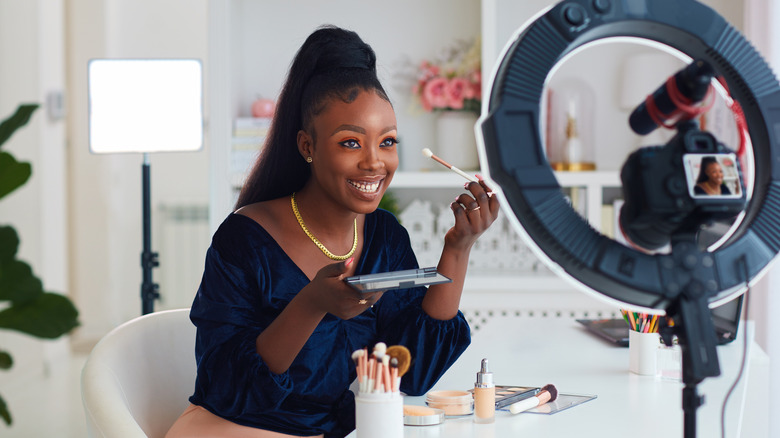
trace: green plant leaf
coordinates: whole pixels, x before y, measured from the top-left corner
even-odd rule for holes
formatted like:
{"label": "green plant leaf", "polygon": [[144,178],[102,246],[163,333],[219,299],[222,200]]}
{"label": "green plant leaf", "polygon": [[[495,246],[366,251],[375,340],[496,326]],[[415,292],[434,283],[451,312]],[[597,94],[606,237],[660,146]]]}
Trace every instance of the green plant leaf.
{"label": "green plant leaf", "polygon": [[0,399],[0,415],[9,427],[12,423],[12,418],[9,411],[7,406],[3,398],[1,396]]}
{"label": "green plant leaf", "polygon": [[35,300],[39,296],[44,293],[41,280],[35,276],[31,268],[28,264],[18,260],[13,260],[0,265],[0,301],[10,301],[16,305]]}
{"label": "green plant leaf", "polygon": [[30,163],[24,162],[19,162],[11,155],[5,152],[0,152],[0,199],[24,184],[30,178],[32,171]]}
{"label": "green plant leaf", "polygon": [[47,292],[40,295],[35,300],[12,306],[0,311],[0,328],[15,330],[41,338],[54,339],[70,331],[78,325],[78,312],[69,299],[62,295]]}
{"label": "green plant leaf", "polygon": [[398,206],[398,201],[394,193],[390,191],[386,191],[379,204],[378,207],[384,209],[388,211],[397,217],[400,212]]}
{"label": "green plant leaf", "polygon": [[13,227],[9,226],[0,226],[0,267],[4,263],[13,260],[17,252],[20,240],[17,233]]}
{"label": "green plant leaf", "polygon": [[6,370],[11,368],[13,364],[13,360],[11,356],[8,352],[0,350],[0,369],[2,369]]}
{"label": "green plant leaf", "polygon": [[2,146],[13,134],[16,130],[27,124],[32,114],[39,106],[38,104],[23,104],[19,106],[14,114],[0,123],[0,146]]}

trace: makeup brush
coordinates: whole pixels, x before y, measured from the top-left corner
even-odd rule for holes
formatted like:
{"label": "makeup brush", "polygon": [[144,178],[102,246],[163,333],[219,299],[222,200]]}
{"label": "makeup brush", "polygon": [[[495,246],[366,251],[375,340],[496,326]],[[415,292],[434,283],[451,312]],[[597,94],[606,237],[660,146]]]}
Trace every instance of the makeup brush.
{"label": "makeup brush", "polygon": [[392,392],[399,392],[400,380],[399,373],[398,360],[396,357],[391,357],[390,361],[391,373],[391,378]]}
{"label": "makeup brush", "polygon": [[363,360],[364,350],[360,349],[353,352],[352,357],[353,360],[356,364],[357,376],[359,384],[359,391],[363,392],[365,385],[365,381],[366,379],[363,373]]}
{"label": "makeup brush", "polygon": [[392,358],[397,359],[398,373],[399,377],[404,375],[408,370],[410,366],[411,362],[411,355],[409,350],[405,346],[399,345],[393,345],[388,347],[387,348],[386,353]]}
{"label": "makeup brush", "polygon": [[357,375],[360,382],[362,382],[362,376],[361,363],[362,365],[361,357],[363,353],[363,350],[356,350],[352,353],[351,357],[353,361],[354,361],[356,365]]}
{"label": "makeup brush", "polygon": [[556,400],[558,392],[554,385],[550,384],[546,384],[537,395],[517,402],[509,406],[509,410],[513,415],[536,407],[552,401]]}
{"label": "makeup brush", "polygon": [[383,392],[392,392],[393,388],[393,384],[391,379],[390,362],[390,356],[386,355],[382,358],[383,370]]}
{"label": "makeup brush", "polygon": [[433,154],[429,148],[425,148],[421,150],[425,157],[430,158],[446,167],[470,181],[475,182],[479,182],[479,180],[473,176],[466,173],[460,169],[452,165]]}

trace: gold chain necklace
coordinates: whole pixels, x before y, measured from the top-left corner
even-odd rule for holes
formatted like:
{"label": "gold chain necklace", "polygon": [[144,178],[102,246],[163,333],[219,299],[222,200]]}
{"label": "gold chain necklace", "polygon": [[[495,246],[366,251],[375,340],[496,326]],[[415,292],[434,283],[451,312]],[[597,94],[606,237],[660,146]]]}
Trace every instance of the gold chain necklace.
{"label": "gold chain necklace", "polygon": [[297,204],[295,200],[295,193],[292,193],[291,200],[292,209],[297,220],[303,231],[322,252],[328,257],[333,260],[342,261],[353,255],[357,247],[358,240],[357,217],[354,221],[354,238],[351,250],[346,254],[342,256],[336,255],[330,252],[308,229],[304,223],[297,207]]}

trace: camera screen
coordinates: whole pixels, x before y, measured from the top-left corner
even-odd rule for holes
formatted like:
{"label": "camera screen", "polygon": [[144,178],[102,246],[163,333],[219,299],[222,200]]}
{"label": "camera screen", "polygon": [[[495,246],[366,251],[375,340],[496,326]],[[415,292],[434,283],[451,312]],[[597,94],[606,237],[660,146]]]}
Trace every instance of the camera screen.
{"label": "camera screen", "polygon": [[742,194],[736,162],[736,155],[732,153],[726,154],[685,154],[683,158],[689,193],[694,198],[739,198]]}

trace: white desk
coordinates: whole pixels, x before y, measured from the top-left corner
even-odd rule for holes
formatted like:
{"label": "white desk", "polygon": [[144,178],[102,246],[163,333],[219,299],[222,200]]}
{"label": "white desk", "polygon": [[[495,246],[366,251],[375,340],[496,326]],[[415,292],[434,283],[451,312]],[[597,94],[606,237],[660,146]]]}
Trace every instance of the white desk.
{"label": "white desk", "polygon": [[[566,437],[679,437],[683,437],[682,383],[660,380],[652,376],[639,376],[628,372],[628,349],[610,345],[584,330],[577,322],[570,318],[499,317],[492,319],[473,335],[472,344],[434,387],[440,390],[449,389],[466,390],[472,387],[482,358],[489,358],[496,385],[542,386],[552,382],[561,393],[598,395],[596,399],[551,415],[524,413],[513,415],[505,411],[497,411],[495,423],[488,425],[473,424],[473,416],[447,418],[443,424],[434,426],[405,426],[404,438],[431,437],[478,437],[482,438],[528,436]],[[705,395],[705,404],[697,410],[697,436],[703,438],[720,437],[720,414],[722,402],[738,371],[742,354],[742,332],[736,341],[718,348],[722,376],[707,379],[698,386],[698,393]],[[750,361],[746,372],[728,404],[726,422],[727,437],[745,436],[750,438],[765,436],[768,413],[766,383],[750,384]],[[760,375],[767,376],[768,360],[765,353],[753,345],[751,337],[749,353],[754,368],[758,364]],[[752,392],[745,418],[756,424],[742,424],[744,395],[748,386],[759,389],[755,398]],[[405,404],[424,404],[423,397],[407,397]]]}

